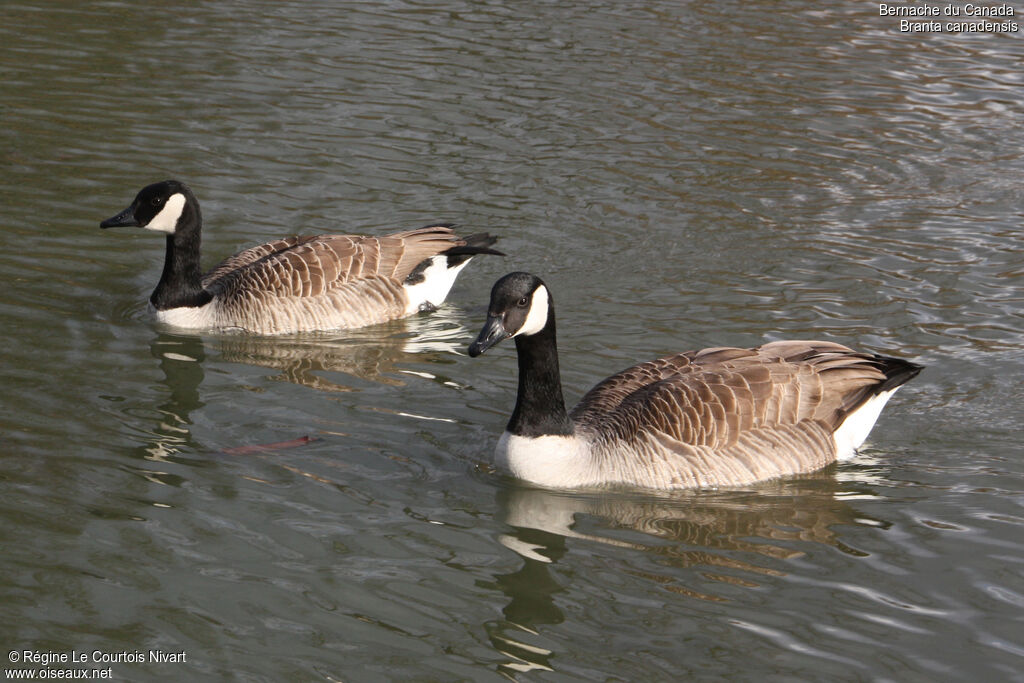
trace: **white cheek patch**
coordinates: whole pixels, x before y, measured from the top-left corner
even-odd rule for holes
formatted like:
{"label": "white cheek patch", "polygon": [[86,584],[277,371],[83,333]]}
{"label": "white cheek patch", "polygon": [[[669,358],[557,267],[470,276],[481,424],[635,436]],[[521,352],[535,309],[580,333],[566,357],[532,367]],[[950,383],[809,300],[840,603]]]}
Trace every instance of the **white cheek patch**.
{"label": "white cheek patch", "polygon": [[167,200],[163,208],[147,225],[143,226],[145,229],[163,232],[170,234],[174,233],[176,228],[177,222],[183,211],[186,201],[185,196],[180,193],[176,193]]}
{"label": "white cheek patch", "polygon": [[541,331],[547,323],[549,307],[549,296],[545,286],[541,285],[536,289],[532,295],[530,307],[526,320],[523,325],[512,337],[523,335],[532,335]]}

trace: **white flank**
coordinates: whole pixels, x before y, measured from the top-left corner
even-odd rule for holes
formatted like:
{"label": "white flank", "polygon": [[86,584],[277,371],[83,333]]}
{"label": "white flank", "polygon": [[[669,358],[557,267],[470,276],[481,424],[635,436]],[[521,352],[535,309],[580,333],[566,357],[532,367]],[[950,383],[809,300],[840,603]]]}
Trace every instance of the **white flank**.
{"label": "white flank", "polygon": [[545,326],[547,322],[549,306],[549,295],[545,286],[541,284],[532,294],[529,312],[526,320],[523,325],[512,337],[523,335],[532,335],[541,331]]}
{"label": "white flank", "polygon": [[833,434],[833,438],[836,448],[836,454],[837,460],[847,459],[853,456],[856,450],[863,444],[879,416],[886,403],[899,387],[882,392],[868,400],[859,408],[848,416],[840,426]]}
{"label": "white flank", "polygon": [[590,467],[589,449],[586,443],[575,436],[546,435],[532,438],[512,434],[506,431],[498,441],[495,451],[495,461],[497,466],[506,470],[516,477],[539,485],[556,488],[589,486],[601,483]]}
{"label": "white flank", "polygon": [[163,232],[170,234],[175,232],[178,220],[182,214],[186,201],[185,196],[179,192],[169,197],[163,208],[147,225],[143,226],[145,229]]}
{"label": "white flank", "polygon": [[208,329],[217,327],[215,320],[214,303],[210,302],[200,307],[180,307],[164,310],[156,310],[150,303],[150,309],[159,323],[186,329]]}
{"label": "white flank", "polygon": [[416,284],[403,286],[409,301],[405,313],[411,315],[421,310],[425,306],[438,307],[443,304],[461,269],[467,265],[471,259],[450,268],[447,265],[447,255],[435,255],[430,260],[430,264],[422,273],[424,280]]}

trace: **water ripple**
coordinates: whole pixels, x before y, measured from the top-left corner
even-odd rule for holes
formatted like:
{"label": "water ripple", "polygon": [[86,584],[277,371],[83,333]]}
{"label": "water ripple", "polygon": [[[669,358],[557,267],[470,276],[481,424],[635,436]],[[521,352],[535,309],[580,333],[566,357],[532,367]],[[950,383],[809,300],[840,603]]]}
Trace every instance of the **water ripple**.
{"label": "water ripple", "polygon": [[[5,91],[0,132],[4,361],[0,517],[6,643],[58,650],[186,648],[193,662],[178,677],[495,680],[542,675],[566,680],[737,679],[762,675],[766,660],[777,678],[1013,678],[1020,669],[1019,586],[1020,466],[1024,160],[1024,46],[1016,35],[902,35],[862,2],[586,3],[349,2],[343,7],[289,1],[235,0],[178,6],[118,2],[6,3],[0,33]],[[485,313],[487,289],[497,276],[515,267],[546,277],[558,304],[566,392],[570,400],[616,369],[669,351],[795,336],[822,337],[924,361],[927,370],[893,401],[859,458],[814,475],[752,489],[673,496],[535,492],[480,469],[515,400],[512,352],[472,363],[460,355]],[[159,238],[97,229],[141,184],[165,177],[189,181],[203,201],[208,259],[284,233],[383,232],[443,220],[500,234],[508,259],[469,267],[440,315],[348,335],[262,340],[172,334],[151,326],[144,305],[163,263]],[[168,672],[140,667],[117,675],[154,681]]]}

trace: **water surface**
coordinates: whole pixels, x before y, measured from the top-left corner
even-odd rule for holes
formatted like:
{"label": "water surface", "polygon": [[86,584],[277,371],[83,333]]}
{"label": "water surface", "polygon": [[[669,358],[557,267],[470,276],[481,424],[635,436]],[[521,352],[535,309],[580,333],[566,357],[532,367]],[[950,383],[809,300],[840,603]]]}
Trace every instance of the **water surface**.
{"label": "water surface", "polygon": [[[0,143],[4,354],[0,515],[0,642],[8,651],[185,651],[186,663],[111,664],[115,680],[284,680],[1022,680],[1024,471],[1019,443],[1024,402],[1024,233],[1024,45],[1019,34],[902,34],[875,7],[856,2],[586,3],[302,3],[298,2],[80,3],[4,4]],[[515,359],[510,346],[471,361],[463,351],[482,323],[491,282],[513,268],[537,272],[555,293],[567,400],[618,369],[671,351],[797,337],[823,338],[921,361],[928,369],[891,402],[865,450],[849,464],[744,489],[677,493],[538,491],[492,472],[489,455],[515,400]],[[444,220],[499,234],[508,258],[474,260],[439,313],[346,334],[260,339],[174,333],[149,322],[144,304],[163,266],[159,236],[97,229],[144,185],[170,176],[190,183],[203,203],[205,263],[279,234],[339,231],[382,233]]]}

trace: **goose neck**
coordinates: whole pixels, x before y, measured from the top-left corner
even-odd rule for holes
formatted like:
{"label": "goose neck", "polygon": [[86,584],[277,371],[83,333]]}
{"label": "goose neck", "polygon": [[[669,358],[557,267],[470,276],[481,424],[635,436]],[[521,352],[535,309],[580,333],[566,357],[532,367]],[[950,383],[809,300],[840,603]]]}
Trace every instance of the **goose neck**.
{"label": "goose neck", "polygon": [[157,310],[164,310],[173,308],[202,306],[212,300],[212,295],[203,288],[200,261],[201,231],[201,217],[197,203],[190,196],[173,234],[167,234],[164,266],[160,280],[149,300]]}
{"label": "goose neck", "polygon": [[555,331],[554,314],[552,309],[547,323],[541,331],[535,334],[515,337],[518,359],[519,375],[517,403],[507,427],[510,433],[518,436],[535,437],[547,435],[573,435],[573,425],[566,411],[563,398],[558,359]]}

